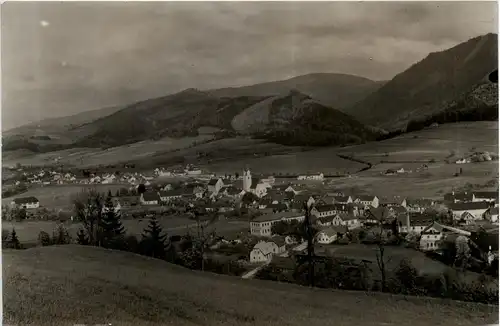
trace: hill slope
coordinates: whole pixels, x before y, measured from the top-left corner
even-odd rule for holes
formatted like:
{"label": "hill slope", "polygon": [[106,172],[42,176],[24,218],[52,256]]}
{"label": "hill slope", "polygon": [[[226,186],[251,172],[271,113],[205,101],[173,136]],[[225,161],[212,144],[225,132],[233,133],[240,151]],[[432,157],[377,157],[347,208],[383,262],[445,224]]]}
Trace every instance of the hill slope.
{"label": "hill slope", "polygon": [[[4,323],[34,324],[39,325],[98,324],[110,323],[114,325],[325,325],[337,324],[345,326],[364,325],[401,325],[407,323],[409,316],[420,316],[412,320],[413,325],[479,325],[496,322],[498,315],[498,307],[465,303],[378,294],[310,289],[298,286],[189,271],[165,262],[122,252],[109,251],[102,249],[69,245],[70,246],[35,248],[22,251],[3,250],[4,306]],[[366,313],[360,314],[361,309]]]}
{"label": "hill slope", "polygon": [[[261,138],[268,139],[266,135],[278,132],[281,136],[272,138],[276,142],[282,144],[282,131],[286,133],[286,145],[330,145],[361,142],[368,139],[374,139],[373,133],[350,116],[312,100],[309,96],[294,90],[282,96],[254,96],[218,97],[210,93],[193,89],[189,89],[182,92],[133,104],[112,114],[76,128],[71,131],[85,135],[70,146],[75,147],[113,147],[150,139],[159,139],[163,137],[176,137],[197,136],[199,127],[215,127],[222,130],[216,135],[221,138],[232,136],[237,133],[254,136],[258,133]],[[6,148],[12,148],[9,143]],[[262,132],[266,133],[263,137]]]}
{"label": "hill slope", "polygon": [[386,81],[375,81],[362,77],[352,75],[332,73],[313,73],[284,80],[257,84],[248,86],[224,88],[209,91],[211,94],[222,97],[251,96],[283,95],[292,90],[297,90],[309,96],[325,105],[341,110],[348,108],[382,86]]}
{"label": "hill slope", "polygon": [[363,122],[383,127],[390,130],[403,127],[410,118],[415,118],[424,114],[431,114],[443,108],[443,104],[456,98],[467,92],[483,79],[498,66],[497,39],[497,34],[487,34],[467,41],[447,50],[430,54],[424,59],[398,75],[379,89],[352,107],[349,112]]}

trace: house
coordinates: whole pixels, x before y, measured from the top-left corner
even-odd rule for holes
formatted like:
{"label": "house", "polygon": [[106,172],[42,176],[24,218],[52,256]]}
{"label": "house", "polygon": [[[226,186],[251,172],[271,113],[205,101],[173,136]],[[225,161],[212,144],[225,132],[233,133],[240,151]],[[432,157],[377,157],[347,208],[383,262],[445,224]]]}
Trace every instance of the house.
{"label": "house", "polygon": [[377,196],[363,195],[355,199],[354,203],[358,203],[362,204],[366,207],[371,207],[369,206],[376,208],[379,206],[379,200]]}
{"label": "house", "polygon": [[453,216],[455,220],[460,220],[464,212],[468,212],[475,218],[473,219],[479,220],[483,218],[483,214],[493,205],[489,202],[469,202],[465,203],[454,203],[449,205],[449,208],[452,210]]}
{"label": "house", "polygon": [[17,208],[34,209],[39,208],[39,200],[35,197],[32,196],[28,197],[23,197],[14,199],[11,203],[12,206]]}
{"label": "house", "polygon": [[353,200],[351,196],[333,196],[332,199],[332,204],[348,204],[353,203]]}
{"label": "house", "polygon": [[[315,222],[316,222],[317,225],[322,227],[331,226],[333,223],[333,217],[331,216],[321,216],[323,217],[318,217]],[[339,223],[338,225],[340,225]]]}
{"label": "house", "polygon": [[140,195],[140,202],[144,205],[158,205],[161,200],[161,199],[157,192],[151,191],[146,191],[146,192]]}
{"label": "house", "polygon": [[208,186],[208,191],[213,194],[217,195],[222,188],[224,184],[221,178],[213,178],[209,181]]}
{"label": "house", "polygon": [[[282,203],[273,203],[269,205],[268,204],[266,208],[270,209],[274,212],[283,212],[288,210],[288,206],[286,204]],[[260,207],[260,202],[259,204],[259,209]]]}
{"label": "house", "polygon": [[401,168],[396,171],[398,173],[405,173],[405,172],[404,168]]}
{"label": "house", "polygon": [[361,226],[361,218],[353,215],[345,214],[337,214],[332,220],[332,226],[347,226],[348,229],[353,229],[357,228]]}
{"label": "house", "polygon": [[297,180],[315,180],[320,181],[324,180],[324,175],[321,173],[317,173],[319,174],[307,175],[299,175],[297,178]]}
{"label": "house", "polygon": [[314,206],[312,210],[311,209],[311,214],[317,217],[317,218],[322,217],[332,217],[336,215],[337,213],[336,205],[323,205],[319,206]]}
{"label": "house", "polygon": [[250,231],[252,235],[260,236],[264,236],[271,237],[271,227],[276,223],[282,221],[290,222],[293,220],[300,222],[304,220],[305,216],[303,212],[283,212],[279,213],[275,213],[258,216],[254,220],[250,222]]}
{"label": "house", "polygon": [[473,201],[473,193],[469,192],[454,192],[453,190],[453,192],[445,194],[444,196],[444,200],[445,204],[462,203],[469,202]]}
{"label": "house", "polygon": [[241,196],[243,191],[233,186],[229,186],[224,188],[223,187],[222,194],[228,197],[235,198]]}
{"label": "house", "polygon": [[481,202],[485,201],[490,202],[494,202],[498,199],[499,193],[494,191],[486,191],[484,192],[473,192],[472,195],[472,202]]}
{"label": "house", "polygon": [[425,211],[427,208],[431,208],[435,203],[435,201],[428,199],[421,198],[419,199],[405,199],[402,206],[403,206],[410,212],[416,212],[420,213]]}
{"label": "house", "polygon": [[261,240],[255,245],[250,253],[250,263],[254,263],[270,261],[274,255],[278,255],[284,253],[286,250],[285,243],[284,239],[277,239],[277,237],[273,237],[268,241]]}
{"label": "house", "polygon": [[372,207],[366,209],[364,214],[365,222],[371,224],[388,223],[392,221],[393,217],[393,216],[390,211],[390,208],[384,207],[380,207],[376,208]]}
{"label": "house", "polygon": [[498,206],[496,207],[491,207],[483,214],[483,218],[493,223],[497,223],[498,221],[499,210]]}
{"label": "house", "polygon": [[475,220],[475,217],[470,213],[466,211],[461,216],[459,221],[461,225],[470,225],[474,224]]}
{"label": "house", "polygon": [[322,244],[330,244],[334,242],[338,239],[339,236],[342,236],[347,233],[347,229],[344,227],[337,226],[333,226],[322,230],[317,233],[316,237],[317,243]]}
{"label": "house", "polygon": [[440,241],[444,238],[449,234],[453,233],[462,235],[470,237],[472,232],[465,231],[457,228],[447,226],[434,222],[423,230],[421,233],[420,244],[420,249],[426,251],[432,251],[440,249]]}
{"label": "house", "polygon": [[384,174],[387,175],[394,175],[398,172],[395,171],[397,170],[389,169],[385,171]]}
{"label": "house", "polygon": [[172,189],[174,190],[164,191],[160,191],[159,194],[160,200],[167,203],[171,202],[175,200],[181,199],[184,193],[184,190],[182,189]]}
{"label": "house", "polygon": [[400,215],[397,217],[398,221],[398,228],[400,233],[415,233],[419,234],[426,228],[434,222],[434,217],[428,214],[411,212],[404,215]]}

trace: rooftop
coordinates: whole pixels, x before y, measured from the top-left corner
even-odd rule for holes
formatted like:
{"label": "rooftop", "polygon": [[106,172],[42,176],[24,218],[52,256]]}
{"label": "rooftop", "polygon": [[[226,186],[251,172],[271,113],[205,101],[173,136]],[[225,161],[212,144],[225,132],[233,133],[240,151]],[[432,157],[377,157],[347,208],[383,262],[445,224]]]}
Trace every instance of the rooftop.
{"label": "rooftop", "polygon": [[260,222],[275,221],[283,219],[294,218],[304,217],[304,213],[290,212],[278,212],[280,213],[275,213],[263,215],[257,217],[251,222]]}

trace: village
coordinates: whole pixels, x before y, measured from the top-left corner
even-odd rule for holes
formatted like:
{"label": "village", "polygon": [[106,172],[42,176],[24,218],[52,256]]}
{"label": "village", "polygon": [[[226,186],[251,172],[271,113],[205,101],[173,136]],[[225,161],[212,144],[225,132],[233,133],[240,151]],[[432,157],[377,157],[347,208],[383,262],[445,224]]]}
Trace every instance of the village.
{"label": "village", "polygon": [[[297,228],[306,218],[304,203],[312,207],[310,212],[311,222],[315,229],[315,249],[318,254],[327,255],[341,254],[342,250],[367,246],[382,235],[389,245],[394,237],[404,240],[405,249],[438,256],[443,255],[443,248],[463,238],[472,239],[481,231],[488,235],[488,241],[475,245],[479,253],[477,259],[489,265],[498,260],[498,191],[452,192],[444,195],[442,199],[385,197],[375,194],[346,194],[331,187],[322,173],[293,176],[287,178],[276,176],[255,176],[248,168],[239,173],[217,176],[192,166],[174,169],[156,169],[150,173],[131,172],[95,174],[84,170],[82,175],[44,170],[30,173],[22,172],[23,180],[41,186],[52,184],[60,185],[67,184],[97,185],[118,184],[122,188],[111,194],[116,211],[121,211],[122,219],[143,219],[156,215],[168,220],[171,215],[186,217],[186,224],[193,222],[195,211],[198,219],[206,220],[215,219],[222,223],[239,223],[246,226],[217,234],[211,238],[206,256],[238,261],[247,267],[243,278],[254,277],[257,272],[267,266],[293,266],[294,255],[303,254],[307,244]],[[36,197],[15,196],[10,202],[11,211],[25,211],[24,218],[37,219],[37,210],[46,209]],[[65,218],[68,224],[79,222],[69,212]],[[10,215],[4,213],[4,221]],[[344,249],[337,250],[340,244]]]}

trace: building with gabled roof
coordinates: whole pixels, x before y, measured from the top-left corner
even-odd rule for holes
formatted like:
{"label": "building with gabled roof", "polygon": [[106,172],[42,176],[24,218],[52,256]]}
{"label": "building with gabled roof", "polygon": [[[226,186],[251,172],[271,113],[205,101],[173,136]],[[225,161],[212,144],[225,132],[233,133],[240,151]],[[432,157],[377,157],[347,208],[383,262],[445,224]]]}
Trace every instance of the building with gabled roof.
{"label": "building with gabled roof", "polygon": [[490,202],[495,202],[499,197],[499,192],[497,191],[476,191],[472,193],[472,201],[475,202],[481,202],[485,201]]}
{"label": "building with gabled roof", "polygon": [[316,235],[316,237],[317,243],[322,244],[330,244],[334,242],[338,239],[339,236],[343,236],[344,234],[348,233],[348,231],[347,227],[343,226],[332,226],[327,228],[326,228],[319,231]]}
{"label": "building with gabled roof", "polygon": [[434,251],[440,249],[440,244],[443,239],[449,234],[455,233],[460,235],[470,237],[472,232],[465,231],[458,228],[448,226],[435,222],[427,227],[421,232],[420,245],[420,249],[424,251]]}
{"label": "building with gabled roof", "polygon": [[272,234],[271,229],[273,225],[281,221],[290,222],[294,220],[300,222],[304,220],[305,216],[303,212],[278,212],[280,213],[275,213],[263,215],[257,217],[250,222],[250,231],[252,235],[270,237]]}
{"label": "building with gabled roof", "polygon": [[469,212],[475,219],[479,220],[483,218],[483,214],[491,207],[494,206],[489,202],[469,202],[465,203],[454,203],[449,205],[449,208],[452,210],[453,216],[455,220],[460,220],[464,212]]}
{"label": "building with gabled roof", "polygon": [[146,192],[140,195],[140,202],[144,205],[157,205],[160,203],[161,199],[158,193],[154,191],[146,191]]}
{"label": "building with gabled roof", "polygon": [[28,197],[24,197],[16,198],[10,203],[14,207],[28,209],[34,209],[39,208],[40,204],[38,199],[36,197],[30,196]]}

